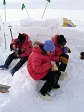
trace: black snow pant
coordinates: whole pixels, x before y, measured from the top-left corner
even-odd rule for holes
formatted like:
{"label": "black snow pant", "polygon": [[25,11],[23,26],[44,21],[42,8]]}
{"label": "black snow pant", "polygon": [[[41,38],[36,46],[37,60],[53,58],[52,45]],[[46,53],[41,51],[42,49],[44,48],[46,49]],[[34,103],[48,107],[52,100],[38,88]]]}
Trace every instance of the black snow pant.
{"label": "black snow pant", "polygon": [[[67,66],[67,64],[62,63],[64,62],[59,62],[57,63],[56,63],[58,67],[59,71],[65,71]],[[69,57],[67,54],[66,54],[62,54],[63,57],[67,58],[68,61]]]}
{"label": "black snow pant", "polygon": [[[13,68],[16,72],[28,59],[28,57],[23,57],[25,58],[20,58],[20,60]],[[16,57],[14,52],[11,54],[10,54],[5,62],[5,63],[8,67],[13,60],[14,59],[18,59],[18,57]]]}
{"label": "black snow pant", "polygon": [[61,74],[61,72],[59,71],[50,71],[45,77],[40,80],[46,80],[46,81],[40,91],[42,95],[46,96],[45,95],[46,93],[51,91],[54,85],[58,83],[59,78]]}

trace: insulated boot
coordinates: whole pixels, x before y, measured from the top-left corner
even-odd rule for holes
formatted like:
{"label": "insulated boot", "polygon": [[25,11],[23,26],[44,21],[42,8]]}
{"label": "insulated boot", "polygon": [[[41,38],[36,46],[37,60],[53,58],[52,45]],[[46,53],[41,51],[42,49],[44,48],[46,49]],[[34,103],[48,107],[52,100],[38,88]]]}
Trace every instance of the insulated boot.
{"label": "insulated boot", "polygon": [[68,73],[63,71],[61,71],[61,77],[60,75],[59,80],[64,80],[64,77],[65,79],[68,75]]}
{"label": "insulated boot", "polygon": [[49,101],[53,100],[52,99],[52,98],[49,93],[48,91],[44,96],[41,92],[39,92],[39,96],[43,99]]}
{"label": "insulated boot", "polygon": [[61,87],[60,86],[58,83],[54,85],[53,88],[53,89],[57,89]]}
{"label": "insulated boot", "polygon": [[7,70],[8,68],[9,67],[5,64],[3,65],[1,65],[0,68],[2,70]]}
{"label": "insulated boot", "polygon": [[13,69],[11,69],[10,72],[12,75],[13,76],[15,72],[15,70]]}

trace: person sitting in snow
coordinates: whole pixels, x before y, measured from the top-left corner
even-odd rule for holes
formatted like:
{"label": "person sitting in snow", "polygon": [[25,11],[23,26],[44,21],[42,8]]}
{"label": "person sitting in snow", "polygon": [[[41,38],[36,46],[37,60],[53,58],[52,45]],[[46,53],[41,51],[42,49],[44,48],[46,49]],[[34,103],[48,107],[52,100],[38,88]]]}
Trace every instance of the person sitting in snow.
{"label": "person sitting in snow", "polygon": [[70,53],[71,52],[69,48],[65,46],[67,42],[64,36],[65,35],[56,35],[51,39],[54,43],[55,47],[56,48],[54,53],[52,53],[52,57],[51,60],[56,62],[57,66],[58,64],[58,69],[60,70],[62,75],[61,75],[60,79],[61,77],[62,79],[67,66],[69,57],[66,53]]}
{"label": "person sitting in snow", "polygon": [[80,55],[80,59],[84,60],[84,52],[81,52]]}
{"label": "person sitting in snow", "polygon": [[13,39],[12,43],[10,44],[11,52],[13,49],[13,53],[10,54],[6,60],[4,65],[1,65],[0,68],[4,70],[4,69],[8,69],[8,68],[10,64],[13,60],[14,59],[15,59],[19,58],[20,60],[10,71],[10,72],[12,75],[13,76],[16,71],[28,60],[28,58],[32,51],[32,41],[30,40],[28,35],[24,33],[23,34],[19,33],[18,38]]}
{"label": "person sitting in snow", "polygon": [[[43,99],[48,100],[52,100],[52,98],[49,93],[52,89],[52,88],[56,88],[55,89],[60,87],[58,83],[59,78],[61,73],[56,66],[56,63],[54,61],[50,61],[50,55],[55,49],[54,43],[50,40],[46,40],[44,43],[44,44],[37,42],[35,42],[33,48],[32,52],[29,57],[27,66],[29,74],[34,80],[46,80],[46,81],[42,87],[39,93],[39,94]],[[54,65],[55,67],[53,70]]]}

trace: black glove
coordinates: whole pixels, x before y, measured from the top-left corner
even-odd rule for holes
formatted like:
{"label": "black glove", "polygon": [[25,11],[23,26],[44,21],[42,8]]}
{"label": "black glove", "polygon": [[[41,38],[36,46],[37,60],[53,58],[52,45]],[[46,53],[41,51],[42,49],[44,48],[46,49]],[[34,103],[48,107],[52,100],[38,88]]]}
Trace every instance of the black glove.
{"label": "black glove", "polygon": [[68,53],[71,53],[71,50],[69,49]]}

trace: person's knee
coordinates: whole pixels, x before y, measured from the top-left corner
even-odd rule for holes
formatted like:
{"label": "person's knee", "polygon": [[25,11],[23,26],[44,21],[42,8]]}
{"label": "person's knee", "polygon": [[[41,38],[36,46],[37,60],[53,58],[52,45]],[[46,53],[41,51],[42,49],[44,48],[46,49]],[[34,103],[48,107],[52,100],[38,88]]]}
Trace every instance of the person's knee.
{"label": "person's knee", "polygon": [[60,71],[54,71],[53,74],[53,79],[54,81],[58,81],[59,77],[60,77],[61,73]]}
{"label": "person's knee", "polygon": [[29,59],[26,57],[25,58],[21,58],[21,61],[25,62]]}
{"label": "person's knee", "polygon": [[13,55],[11,54],[7,57],[9,58],[13,58]]}
{"label": "person's knee", "polygon": [[69,55],[67,54],[63,54],[62,56],[68,59],[69,59]]}
{"label": "person's knee", "polygon": [[69,59],[69,55],[66,54],[65,56],[68,60]]}
{"label": "person's knee", "polygon": [[62,56],[61,54],[60,60],[62,63],[67,64],[68,62],[69,56],[67,54],[63,54]]}

